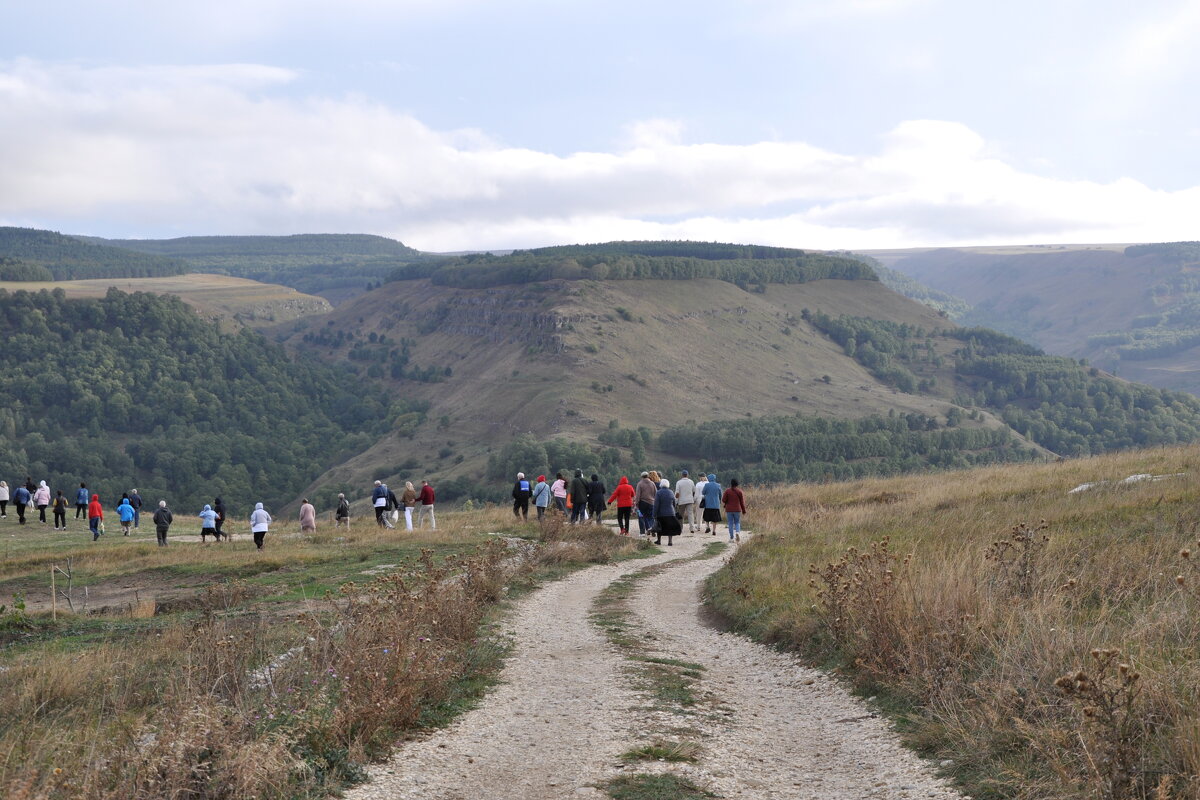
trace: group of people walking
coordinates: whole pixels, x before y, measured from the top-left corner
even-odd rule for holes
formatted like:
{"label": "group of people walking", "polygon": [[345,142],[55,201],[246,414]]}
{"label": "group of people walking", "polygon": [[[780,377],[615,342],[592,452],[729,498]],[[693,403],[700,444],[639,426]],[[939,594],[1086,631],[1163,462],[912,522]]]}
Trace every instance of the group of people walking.
{"label": "group of people walking", "polygon": [[640,536],[655,534],[657,544],[665,535],[669,547],[675,535],[681,535],[684,523],[694,535],[703,522],[704,533],[717,534],[723,506],[730,542],[740,539],[742,514],[746,512],[746,501],[737,479],[731,479],[729,488],[723,488],[714,474],[703,475],[698,483],[693,481],[685,469],[672,489],[669,479],[654,471],[643,471],[636,486],[622,475],[611,495],[597,474],[586,480],[581,470],[576,470],[569,482],[562,472],[557,473],[553,482],[548,483],[544,474],[531,483],[520,471],[512,490],[514,516],[528,520],[530,502],[534,507],[539,521],[544,519],[548,509],[554,508],[573,524],[589,519],[598,524],[610,504],[616,503],[617,525],[622,535],[629,535],[631,521],[636,512]]}
{"label": "group of people walking", "polygon": [[[9,504],[13,505],[19,524],[27,524],[26,514],[36,509],[40,524],[47,524],[46,511],[50,507],[53,517],[53,530],[67,531],[67,513],[72,503],[61,489],[51,498],[51,489],[43,479],[36,487],[28,476],[24,482],[13,489],[4,481],[0,481],[0,518],[6,518]],[[81,482],[74,494],[75,520],[86,519],[93,542],[105,534],[105,510],[98,493],[89,492],[86,483]],[[227,518],[227,511],[221,497],[216,497],[212,504],[205,504],[197,516],[201,521],[200,534],[202,543],[211,535],[217,542],[231,538],[223,528]],[[123,494],[113,510],[123,536],[129,536],[131,531],[139,528],[144,499],[136,488]],[[166,546],[168,532],[175,519],[165,500],[160,500],[151,516],[159,546]],[[262,549],[272,518],[259,502],[250,517],[251,530],[257,548]]]}
{"label": "group of people walking", "polygon": [[[436,520],[434,512],[435,498],[434,489],[427,480],[423,481],[421,489],[417,490],[411,481],[406,482],[404,490],[399,497],[380,480],[375,480],[371,496],[377,525],[392,530],[402,508],[404,512],[406,530],[414,531],[413,510],[417,511],[416,528],[422,527],[426,516],[429,517],[431,530],[436,530]],[[348,527],[349,505],[343,495],[339,493],[339,503],[337,518],[339,526],[344,521]]]}

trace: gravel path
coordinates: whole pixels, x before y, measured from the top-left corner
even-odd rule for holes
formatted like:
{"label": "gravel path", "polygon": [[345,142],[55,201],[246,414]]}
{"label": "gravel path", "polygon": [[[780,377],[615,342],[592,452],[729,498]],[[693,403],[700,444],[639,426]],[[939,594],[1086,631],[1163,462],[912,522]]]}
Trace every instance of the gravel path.
{"label": "gravel path", "polygon": [[[702,580],[722,565],[723,557],[679,563],[641,584],[631,604],[636,619],[654,638],[656,655],[704,665],[705,669],[698,688],[716,713],[688,713],[675,724],[695,729],[690,738],[703,744],[700,756],[695,764],[663,765],[653,771],[679,773],[722,797],[833,800],[864,798],[961,798],[959,793],[934,776],[928,764],[901,746],[887,724],[825,674],[805,667],[790,655],[705,625],[697,611]],[[684,552],[695,552],[699,545],[696,539],[683,538]]]}
{"label": "gravel path", "polygon": [[[345,794],[351,800],[552,800],[559,798],[608,797],[594,786],[625,772],[670,772],[687,777],[720,797],[777,799],[958,798],[919,758],[901,747],[886,724],[822,673],[807,669],[790,656],[704,625],[699,613],[699,584],[722,564],[722,558],[680,561],[699,552],[713,537],[676,537],[675,546],[655,558],[591,568],[541,589],[521,602],[508,624],[516,645],[496,688],[481,705],[444,730],[400,747],[389,762],[370,769],[370,781]],[[702,700],[690,711],[650,710],[651,700],[634,688],[630,664],[587,619],[597,594],[618,577],[669,561],[677,562],[641,583],[630,605],[634,621],[652,636],[653,655],[698,663],[706,667],[696,689]],[[697,762],[622,765],[617,757],[633,748],[663,738],[681,738],[681,734],[702,746]]]}

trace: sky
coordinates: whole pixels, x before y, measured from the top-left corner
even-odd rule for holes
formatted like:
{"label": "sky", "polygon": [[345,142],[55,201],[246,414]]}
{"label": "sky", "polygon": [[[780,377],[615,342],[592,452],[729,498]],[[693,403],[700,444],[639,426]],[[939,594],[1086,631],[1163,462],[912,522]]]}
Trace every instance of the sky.
{"label": "sky", "polygon": [[620,239],[692,239],[827,249],[1043,243],[1109,243],[1200,239],[1200,105],[1193,100],[1200,76],[1200,0],[723,0],[508,0],[169,0],[0,0],[0,223],[121,239],[223,234],[373,233],[430,251],[501,249]]}

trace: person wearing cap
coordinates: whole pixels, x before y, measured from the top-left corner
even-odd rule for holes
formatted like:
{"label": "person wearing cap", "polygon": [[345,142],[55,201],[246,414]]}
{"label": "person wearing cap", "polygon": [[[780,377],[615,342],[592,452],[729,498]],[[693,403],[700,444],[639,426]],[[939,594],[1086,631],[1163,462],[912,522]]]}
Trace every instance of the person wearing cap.
{"label": "person wearing cap", "polygon": [[649,472],[642,472],[640,479],[635,488],[636,505],[638,512],[639,533],[644,536],[648,534],[652,518],[654,502],[658,487],[649,477]]}
{"label": "person wearing cap", "polygon": [[531,493],[531,497],[537,512],[537,518],[539,522],[543,520],[546,510],[549,506],[551,501],[551,491],[544,475],[539,475]]}
{"label": "person wearing cap", "polygon": [[689,527],[689,534],[695,534],[697,529],[696,520],[695,483],[690,479],[688,470],[682,470],[681,477],[675,484],[675,494],[678,512],[681,523],[681,534],[682,532],[682,521],[687,520]]}
{"label": "person wearing cap", "polygon": [[529,502],[532,492],[532,487],[523,472],[518,472],[516,481],[512,490],[512,496],[514,500],[513,511],[515,517],[527,521]]}

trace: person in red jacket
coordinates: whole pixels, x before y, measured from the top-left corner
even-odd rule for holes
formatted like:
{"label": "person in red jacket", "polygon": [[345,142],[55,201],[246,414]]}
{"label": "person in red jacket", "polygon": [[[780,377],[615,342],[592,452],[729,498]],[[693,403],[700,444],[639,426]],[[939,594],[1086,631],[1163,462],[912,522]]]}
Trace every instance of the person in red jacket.
{"label": "person in red jacket", "polygon": [[103,518],[103,509],[98,494],[93,494],[88,509],[88,517],[89,527],[93,535],[93,541],[97,541],[101,533],[100,528]]}
{"label": "person in red jacket", "polygon": [[431,529],[436,531],[436,520],[434,514],[434,508],[435,496],[433,487],[426,481],[422,481],[423,484],[418,497],[419,505],[417,522],[416,526],[418,529],[421,527],[424,517],[428,513],[431,523]]}
{"label": "person in red jacket", "polygon": [[622,476],[612,494],[608,499],[608,503],[616,502],[618,526],[621,534],[628,536],[634,499],[636,493],[635,488],[631,485],[626,477]]}
{"label": "person in red jacket", "polygon": [[723,493],[722,500],[726,513],[730,541],[740,541],[741,523],[741,516],[746,510],[745,496],[739,487],[739,482],[736,478],[730,482],[730,487]]}

